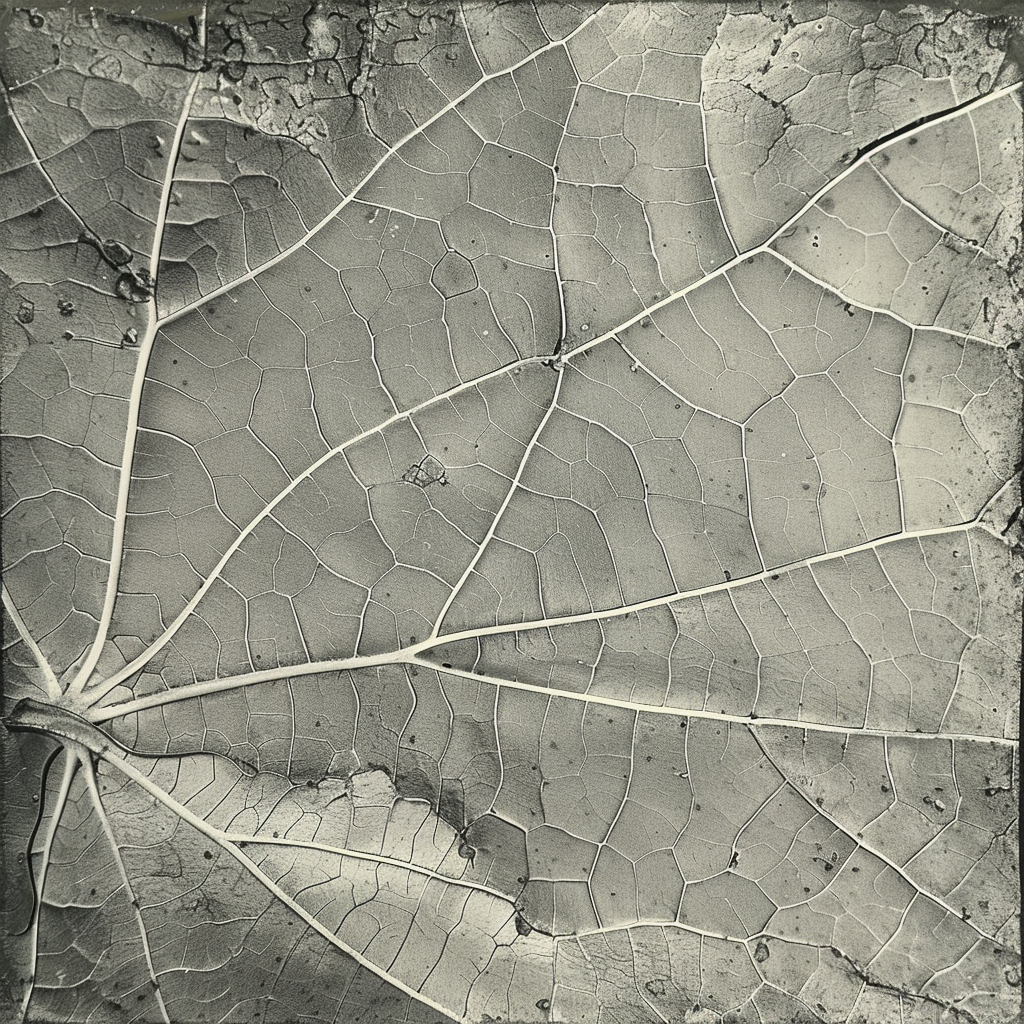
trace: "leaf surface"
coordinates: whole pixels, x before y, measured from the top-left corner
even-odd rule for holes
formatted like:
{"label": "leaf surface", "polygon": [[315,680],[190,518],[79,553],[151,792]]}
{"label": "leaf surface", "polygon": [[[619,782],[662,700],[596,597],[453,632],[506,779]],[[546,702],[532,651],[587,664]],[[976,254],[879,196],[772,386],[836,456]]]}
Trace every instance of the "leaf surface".
{"label": "leaf surface", "polygon": [[213,1020],[710,1022],[1012,1020],[1020,1007],[1017,823],[1020,641],[1020,76],[1013,25],[961,12],[881,12],[867,4],[645,4],[281,5],[212,6],[181,27],[97,12],[15,11],[3,57],[5,877],[4,997],[25,1020]]}

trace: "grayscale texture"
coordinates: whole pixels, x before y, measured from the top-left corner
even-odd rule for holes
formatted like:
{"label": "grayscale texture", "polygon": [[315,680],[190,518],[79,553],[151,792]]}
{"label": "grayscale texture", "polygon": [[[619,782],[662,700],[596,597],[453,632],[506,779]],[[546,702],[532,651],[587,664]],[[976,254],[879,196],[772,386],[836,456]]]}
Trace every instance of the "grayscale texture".
{"label": "grayscale texture", "polygon": [[1018,718],[1021,642],[1022,22],[1010,15],[849,0],[613,3],[260,0],[135,15],[80,8],[9,9],[3,20],[0,228],[3,465],[4,751],[2,1019],[110,1024],[117,1022],[578,1022],[582,1024],[998,1024],[1019,1019]]}

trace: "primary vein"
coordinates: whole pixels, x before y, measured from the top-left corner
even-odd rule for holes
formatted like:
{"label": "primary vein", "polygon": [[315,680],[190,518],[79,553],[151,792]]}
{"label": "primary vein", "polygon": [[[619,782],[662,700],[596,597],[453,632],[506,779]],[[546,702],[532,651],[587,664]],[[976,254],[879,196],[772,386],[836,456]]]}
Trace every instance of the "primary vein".
{"label": "primary vein", "polygon": [[150,319],[146,333],[139,346],[137,364],[132,383],[118,492],[107,583],[100,621],[96,635],[81,667],[74,677],[68,689],[69,697],[79,695],[88,683],[106,643],[118,591],[126,527],[128,500],[140,418],[142,396],[150,358],[159,326],[156,311],[157,297],[155,289],[165,222],[178,158],[185,130],[202,72],[196,72],[185,95],[171,150],[168,159],[155,228],[150,270],[154,288],[150,301]]}

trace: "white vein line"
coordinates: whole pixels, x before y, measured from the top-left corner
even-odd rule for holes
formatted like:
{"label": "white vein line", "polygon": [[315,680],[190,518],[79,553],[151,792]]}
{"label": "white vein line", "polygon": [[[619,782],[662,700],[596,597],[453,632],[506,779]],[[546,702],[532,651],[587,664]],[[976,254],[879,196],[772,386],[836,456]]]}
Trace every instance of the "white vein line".
{"label": "white vein line", "polygon": [[997,341],[936,324],[921,324],[910,321],[890,308],[874,306],[851,296],[843,290],[843,286],[832,284],[818,277],[812,272],[784,254],[772,249],[769,254],[784,264],[791,270],[823,290],[831,293],[851,305],[873,314],[887,316],[914,332],[925,331],[932,331],[966,341],[1001,349],[1005,347]]}
{"label": "white vein line", "polygon": [[[700,287],[710,280],[734,269],[753,256],[763,253],[778,255],[771,247],[819,203],[822,198],[838,186],[856,170],[879,153],[919,133],[956,118],[1020,90],[1024,84],[1019,82],[981,97],[969,104],[906,130],[897,136],[869,148],[855,161],[823,186],[793,215],[760,244],[737,255],[695,281],[649,306],[604,334],[576,347],[560,356],[560,360],[568,360],[609,339]],[[937,327],[932,329],[946,333],[956,333]],[[989,344],[985,339],[975,338],[973,340]],[[889,310],[878,310],[878,312],[893,315]],[[822,285],[832,291],[837,290],[830,286]]]}
{"label": "white vein line", "polygon": [[544,357],[531,357],[499,368],[485,375],[460,384],[407,410],[395,413],[384,421],[347,440],[326,453],[290,481],[240,532],[205,578],[197,591],[162,634],[131,662],[100,683],[90,688],[86,695],[91,706],[97,703],[120,683],[140,669],[172,639],[222,573],[229,560],[262,521],[272,514],[279,504],[303,482],[330,460],[363,440],[382,432],[395,423],[409,419],[436,403],[445,401],[462,392],[473,389],[492,379],[507,374],[510,369],[534,363],[539,364]]}
{"label": "white vein line", "polygon": [[[105,598],[97,633],[81,667],[68,688],[69,695],[78,695],[86,685],[99,659],[107,638],[117,595],[124,545],[128,501],[140,416],[142,393],[146,381],[148,365],[158,327],[156,315],[157,296],[154,288],[150,301],[150,318],[145,337],[139,347],[128,412]],[[202,73],[197,71],[185,95],[181,113],[168,159],[155,229],[150,272],[155,277],[175,171],[185,129]]]}
{"label": "white vein line", "polygon": [[731,231],[722,206],[714,173],[712,169],[708,144],[709,139],[704,98],[705,83],[702,76],[700,91],[697,103],[701,118],[701,130],[704,155],[704,165],[707,169],[718,214],[734,254],[739,252]]}
{"label": "white vein line", "polygon": [[464,678],[473,682],[534,693],[550,698],[562,698],[649,714],[704,719],[744,725],[757,725],[859,736],[892,737],[915,740],[948,740],[956,742],[976,742],[1015,748],[1019,742],[1015,739],[979,734],[943,732],[913,732],[897,733],[887,730],[763,717],[755,717],[713,712],[704,709],[650,704],[506,679],[454,667],[448,668],[410,652],[412,648],[389,654],[299,665],[190,684],[111,706],[94,708],[86,716],[89,721],[98,725],[110,720],[178,702],[269,682],[286,682],[309,675],[376,667],[389,664],[408,665]]}
{"label": "white vein line", "polygon": [[357,198],[362,190],[382,167],[409,142],[419,136],[438,120],[456,108],[492,80],[508,75],[533,62],[549,51],[563,46],[596,19],[603,9],[603,4],[562,39],[549,42],[516,63],[502,70],[486,74],[462,94],[449,102],[403,137],[380,158],[371,169],[332,210],[300,238],[278,254],[245,274],[165,315],[160,322],[160,326],[168,324],[268,270],[304,246],[322,230],[344,209]]}
{"label": "white vein line", "polygon": [[[452,1017],[452,1012],[441,1004],[394,977],[338,937],[292,898],[276,883],[260,871],[259,867],[224,833],[210,825],[203,819],[173,797],[132,764],[109,749],[102,754],[106,761],[141,787],[174,814],[218,845],[260,884],[328,942],[366,969],[392,986],[447,1017]],[[238,842],[251,842],[250,836]],[[459,1018],[468,1024],[465,1018]]]}
{"label": "white vein line", "polygon": [[979,525],[976,519],[969,522],[890,535],[837,551],[820,553],[756,573],[686,591],[673,593],[644,601],[608,609],[524,622],[513,622],[441,635],[435,642],[418,644],[405,649],[407,653],[415,654],[436,644],[449,643],[485,636],[531,629],[546,628],[580,622],[610,619],[684,600],[732,590],[754,582],[764,582],[773,576],[812,566],[822,562],[848,557],[899,542],[966,531]]}
{"label": "white vein line", "polygon": [[351,858],[398,869],[425,876],[433,880],[481,892],[510,905],[514,900],[507,894],[472,880],[445,875],[427,867],[382,855],[361,852],[317,842],[282,838],[272,838],[235,833],[225,832],[223,837],[233,843],[260,844],[271,846],[283,846],[332,854],[342,858]]}
{"label": "white vein line", "polygon": [[[34,144],[23,127],[20,116],[15,109],[13,91],[31,83],[22,81],[12,88],[4,87],[8,97],[7,108],[10,114],[9,118],[25,146],[32,162],[47,182],[52,193],[47,202],[56,199],[89,234],[95,237],[95,233],[77,210],[65,197],[54,181],[44,163],[40,158]],[[65,151],[63,150],[50,156],[60,156]],[[110,291],[99,293],[109,297]]]}
{"label": "white vein line", "polygon": [[46,881],[51,861],[52,848],[70,791],[71,785],[79,763],[78,758],[66,750],[63,776],[43,848],[39,876],[36,882],[36,898],[31,925],[31,973],[27,987],[21,1003],[21,1019],[27,1020],[28,1009],[37,979],[39,926],[45,890]]}
{"label": "white vein line", "polygon": [[46,685],[48,696],[53,700],[57,700],[61,694],[61,688],[54,672],[29,630],[19,610],[15,605],[5,584],[2,584],[2,595],[3,605],[16,628],[20,637],[32,654],[42,672]]}
{"label": "white vein line", "polygon": [[[756,935],[745,938],[701,928],[690,924],[677,921],[661,921],[649,923],[641,922],[634,924],[620,924],[580,930],[573,933],[553,936],[552,940],[556,945],[563,942],[572,942],[592,936],[612,934],[619,932],[627,932],[639,927],[653,927],[687,932],[698,936],[736,944],[744,947],[762,935],[770,935],[770,933],[760,932]],[[816,949],[823,948],[821,945],[801,940],[787,940]]]}
{"label": "white vein line", "polygon": [[405,663],[501,688],[516,689],[555,698],[564,698],[591,704],[613,707],[646,714],[703,719],[746,725],[768,726],[806,731],[835,733],[846,736],[866,736],[959,741],[978,741],[1013,747],[1017,745],[1017,740],[970,734],[909,732],[905,734],[886,730],[864,727],[854,724],[848,726],[756,716],[747,716],[665,705],[657,705],[569,690],[502,678],[458,668],[444,668],[437,663],[416,656],[405,659]]}
{"label": "white vein line", "polygon": [[564,374],[559,370],[550,401],[526,446],[514,477],[504,498],[485,535],[456,585],[452,590],[439,613],[427,640],[436,640],[446,616],[468,580],[482,559],[519,487],[520,482],[535,448],[557,406]]}
{"label": "white vein line", "polygon": [[[95,724],[179,701],[269,682],[285,682],[293,678],[316,674],[407,663],[418,663],[437,671],[453,671],[419,657],[428,650],[462,640],[476,640],[482,637],[561,626],[579,622],[608,620],[641,611],[736,588],[825,562],[915,539],[965,532],[980,525],[975,521],[894,535],[837,552],[826,552],[752,575],[605,611],[590,612],[540,620],[508,623],[439,636],[395,651],[374,655],[348,657],[275,668],[187,684],[139,698],[107,706],[93,705],[84,717]],[[542,686],[502,680],[502,685],[588,700],[576,691],[558,691]],[[1017,740],[1000,737],[948,734],[948,738],[1016,746]],[[812,723],[778,720],[787,727],[833,730],[844,733],[858,733],[861,729],[817,726]],[[730,716],[704,711],[674,709],[661,712],[733,721]],[[662,706],[637,704],[590,696],[590,700],[658,712]],[[773,724],[776,720],[735,717],[736,722]],[[899,733],[912,738],[930,738],[926,733]],[[470,677],[479,681],[485,678],[470,672]],[[877,735],[892,735],[891,731],[880,731]]]}
{"label": "white vein line", "polygon": [[125,890],[133,908],[139,932],[144,955],[153,985],[155,997],[165,1024],[172,1024],[165,1005],[159,985],[159,978],[153,962],[149,940],[140,905],[137,900],[114,834],[102,802],[91,761],[83,760],[82,765],[88,788],[103,831],[109,843],[120,874]]}

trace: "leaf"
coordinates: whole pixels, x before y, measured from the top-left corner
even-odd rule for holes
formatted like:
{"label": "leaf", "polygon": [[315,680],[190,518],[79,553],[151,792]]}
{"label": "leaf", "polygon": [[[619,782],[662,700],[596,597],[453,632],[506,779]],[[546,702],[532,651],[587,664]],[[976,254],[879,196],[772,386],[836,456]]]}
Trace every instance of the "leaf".
{"label": "leaf", "polygon": [[654,3],[272,4],[204,8],[177,25],[95,11],[18,10],[6,17],[3,75],[4,815],[4,1002],[14,1019],[79,1021],[652,1022],[1004,1022],[1019,1013],[1018,724],[1021,618],[1020,31],[1009,18],[867,5]]}

